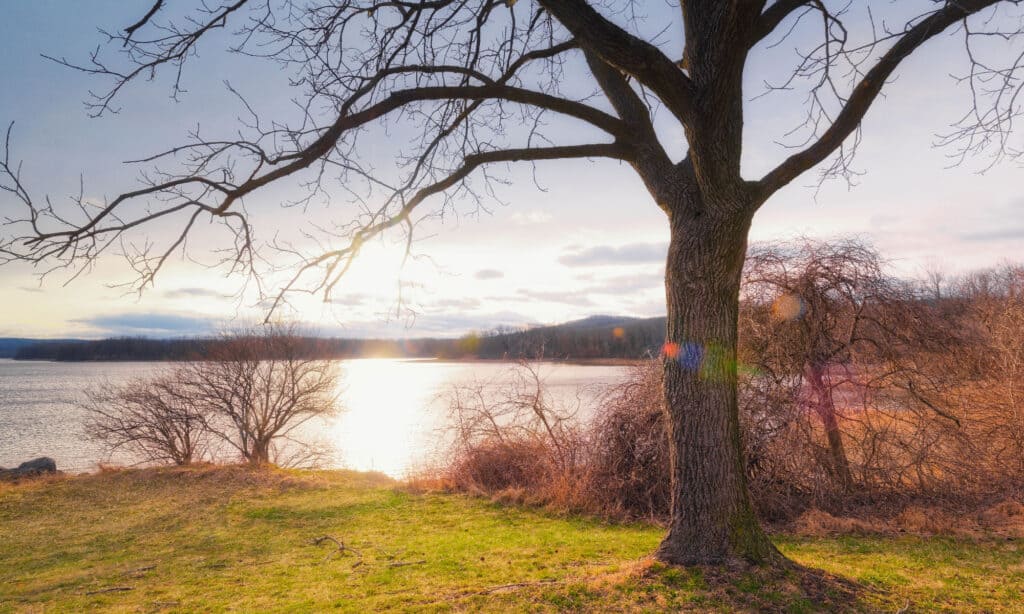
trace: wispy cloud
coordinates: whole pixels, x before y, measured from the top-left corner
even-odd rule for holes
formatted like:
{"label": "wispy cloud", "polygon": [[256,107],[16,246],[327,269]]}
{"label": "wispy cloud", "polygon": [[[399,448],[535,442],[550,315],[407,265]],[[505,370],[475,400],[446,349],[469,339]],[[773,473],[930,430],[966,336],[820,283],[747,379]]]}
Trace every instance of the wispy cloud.
{"label": "wispy cloud", "polygon": [[580,291],[584,294],[617,295],[626,295],[640,293],[647,291],[662,291],[664,287],[664,271],[659,272],[633,275],[621,275],[599,280]]}
{"label": "wispy cloud", "polygon": [[362,305],[371,300],[368,295],[361,293],[342,293],[337,296],[333,297],[329,300],[330,304],[335,305],[353,307]]}
{"label": "wispy cloud", "polygon": [[541,301],[555,303],[584,307],[592,306],[594,303],[588,296],[576,292],[560,290],[556,291],[527,289],[518,290],[519,300]]}
{"label": "wispy cloud", "polygon": [[610,246],[606,245],[587,248],[570,248],[570,252],[560,257],[558,261],[564,265],[574,267],[643,264],[648,263],[663,262],[667,251],[667,243],[634,243],[620,246]]}
{"label": "wispy cloud", "polygon": [[215,298],[220,299],[231,298],[231,296],[222,292],[210,288],[196,287],[185,287],[165,291],[161,294],[166,298],[174,299],[183,298]]}
{"label": "wispy cloud", "polygon": [[461,310],[463,311],[476,309],[480,307],[481,303],[480,299],[472,297],[461,297],[459,298],[444,298],[430,302],[429,306],[436,309],[447,310]]}
{"label": "wispy cloud", "polygon": [[1016,226],[1007,228],[993,229],[984,231],[970,232],[959,234],[959,238],[965,241],[977,242],[984,241],[1013,240],[1024,239],[1024,226]]}
{"label": "wispy cloud", "polygon": [[532,210],[528,211],[516,211],[510,216],[510,220],[514,223],[520,225],[533,225],[546,223],[552,219],[551,214],[545,211],[539,210]]}
{"label": "wispy cloud", "polygon": [[74,323],[83,324],[95,329],[97,333],[105,335],[125,335],[172,336],[209,334],[218,328],[216,321],[208,318],[164,313],[127,313],[119,314],[100,315],[92,317],[73,320]]}
{"label": "wispy cloud", "polygon": [[504,277],[504,273],[502,271],[494,269],[483,269],[478,271],[474,274],[474,278],[478,280],[487,280],[500,279]]}

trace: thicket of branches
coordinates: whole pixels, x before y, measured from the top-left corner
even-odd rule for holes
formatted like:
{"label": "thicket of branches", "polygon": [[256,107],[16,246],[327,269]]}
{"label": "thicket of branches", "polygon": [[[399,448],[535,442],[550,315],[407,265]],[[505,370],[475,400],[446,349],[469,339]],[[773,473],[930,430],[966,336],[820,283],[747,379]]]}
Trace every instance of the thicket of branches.
{"label": "thicket of branches", "polygon": [[[212,461],[235,457],[250,464],[292,464],[313,462],[318,452],[314,445],[290,437],[300,426],[314,418],[336,412],[339,375],[336,363],[306,356],[301,339],[289,327],[271,326],[261,329],[224,335],[213,356],[171,367],[154,378],[140,378],[121,385],[104,384],[88,394],[87,409],[89,413],[88,435],[105,443],[112,451],[122,449],[141,461],[183,465],[202,460]],[[225,448],[235,453],[227,456]]]}
{"label": "thicket of branches", "polygon": [[[913,501],[957,509],[1024,495],[1024,266],[1006,265],[957,277],[931,276],[930,280],[899,280],[890,275],[878,253],[863,242],[851,239],[827,243],[805,240],[752,247],[745,272],[739,359],[741,423],[747,475],[757,512],[768,521],[787,521],[811,507],[839,514],[869,508],[894,511]],[[633,368],[624,382],[607,390],[584,424],[551,411],[560,428],[545,434],[535,416],[525,422],[500,411],[508,399],[501,390],[476,389],[471,399],[463,391],[451,397],[453,407],[482,421],[487,437],[461,432],[447,478],[453,487],[629,518],[667,518],[671,495],[669,484],[670,457],[663,405],[660,361],[648,361]],[[574,462],[560,465],[550,462],[555,453]],[[515,471],[500,471],[514,457]],[[543,388],[537,387],[532,398],[543,399]],[[547,412],[549,403],[534,405]]]}

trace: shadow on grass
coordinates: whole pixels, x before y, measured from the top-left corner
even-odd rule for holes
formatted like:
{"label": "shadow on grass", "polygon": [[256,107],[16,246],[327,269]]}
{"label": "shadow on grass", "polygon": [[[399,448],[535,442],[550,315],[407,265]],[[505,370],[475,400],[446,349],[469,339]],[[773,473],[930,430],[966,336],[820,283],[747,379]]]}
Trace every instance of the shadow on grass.
{"label": "shadow on grass", "polygon": [[793,564],[783,567],[756,568],[692,567],[675,567],[649,559],[643,561],[624,577],[613,583],[614,589],[642,602],[646,601],[651,605],[670,608],[721,610],[735,612],[875,612],[890,605],[886,594],[878,590],[826,572]]}

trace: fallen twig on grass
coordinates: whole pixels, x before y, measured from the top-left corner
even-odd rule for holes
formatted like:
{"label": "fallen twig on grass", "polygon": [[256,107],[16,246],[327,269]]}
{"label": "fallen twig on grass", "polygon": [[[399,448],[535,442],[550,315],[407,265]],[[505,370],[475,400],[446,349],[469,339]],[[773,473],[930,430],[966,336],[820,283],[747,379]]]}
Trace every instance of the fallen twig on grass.
{"label": "fallen twig on grass", "polygon": [[538,581],[522,582],[499,585],[486,588],[477,592],[476,594],[489,594],[505,590],[541,585],[551,585],[564,583],[563,581],[555,580],[540,580]]}
{"label": "fallen twig on grass", "polygon": [[327,541],[333,542],[337,547],[337,552],[332,551],[328,553],[324,560],[330,559],[332,555],[336,554],[341,555],[349,551],[359,559],[353,565],[353,567],[357,567],[363,563],[363,561],[361,553],[353,548],[345,545],[344,542],[330,535],[324,535],[311,540],[312,545],[318,546]]}
{"label": "fallen twig on grass", "polygon": [[132,570],[125,571],[124,574],[126,576],[137,576],[148,571],[150,571],[156,568],[156,564],[137,568]]}
{"label": "fallen twig on grass", "polygon": [[115,586],[86,592],[85,595],[93,595],[114,592],[124,592],[134,590],[134,586]]}
{"label": "fallen twig on grass", "polygon": [[387,564],[390,569],[391,568],[407,566],[413,565],[426,564],[427,560],[419,560],[415,561],[398,561]]}

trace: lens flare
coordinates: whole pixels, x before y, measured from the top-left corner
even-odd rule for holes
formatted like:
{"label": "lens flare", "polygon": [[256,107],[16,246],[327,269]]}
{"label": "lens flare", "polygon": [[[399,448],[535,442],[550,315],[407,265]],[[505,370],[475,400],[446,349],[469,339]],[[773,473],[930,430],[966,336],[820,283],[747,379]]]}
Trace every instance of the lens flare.
{"label": "lens flare", "polygon": [[784,294],[776,298],[772,305],[772,313],[775,318],[782,320],[796,320],[803,316],[805,312],[805,305],[803,301],[799,296],[792,294]]}
{"label": "lens flare", "polygon": [[699,344],[691,342],[683,343],[682,350],[679,355],[679,362],[684,369],[695,372],[700,369],[704,359],[704,348]]}
{"label": "lens flare", "polygon": [[662,348],[662,355],[667,358],[672,359],[676,359],[679,354],[679,345],[673,342],[666,342]]}

